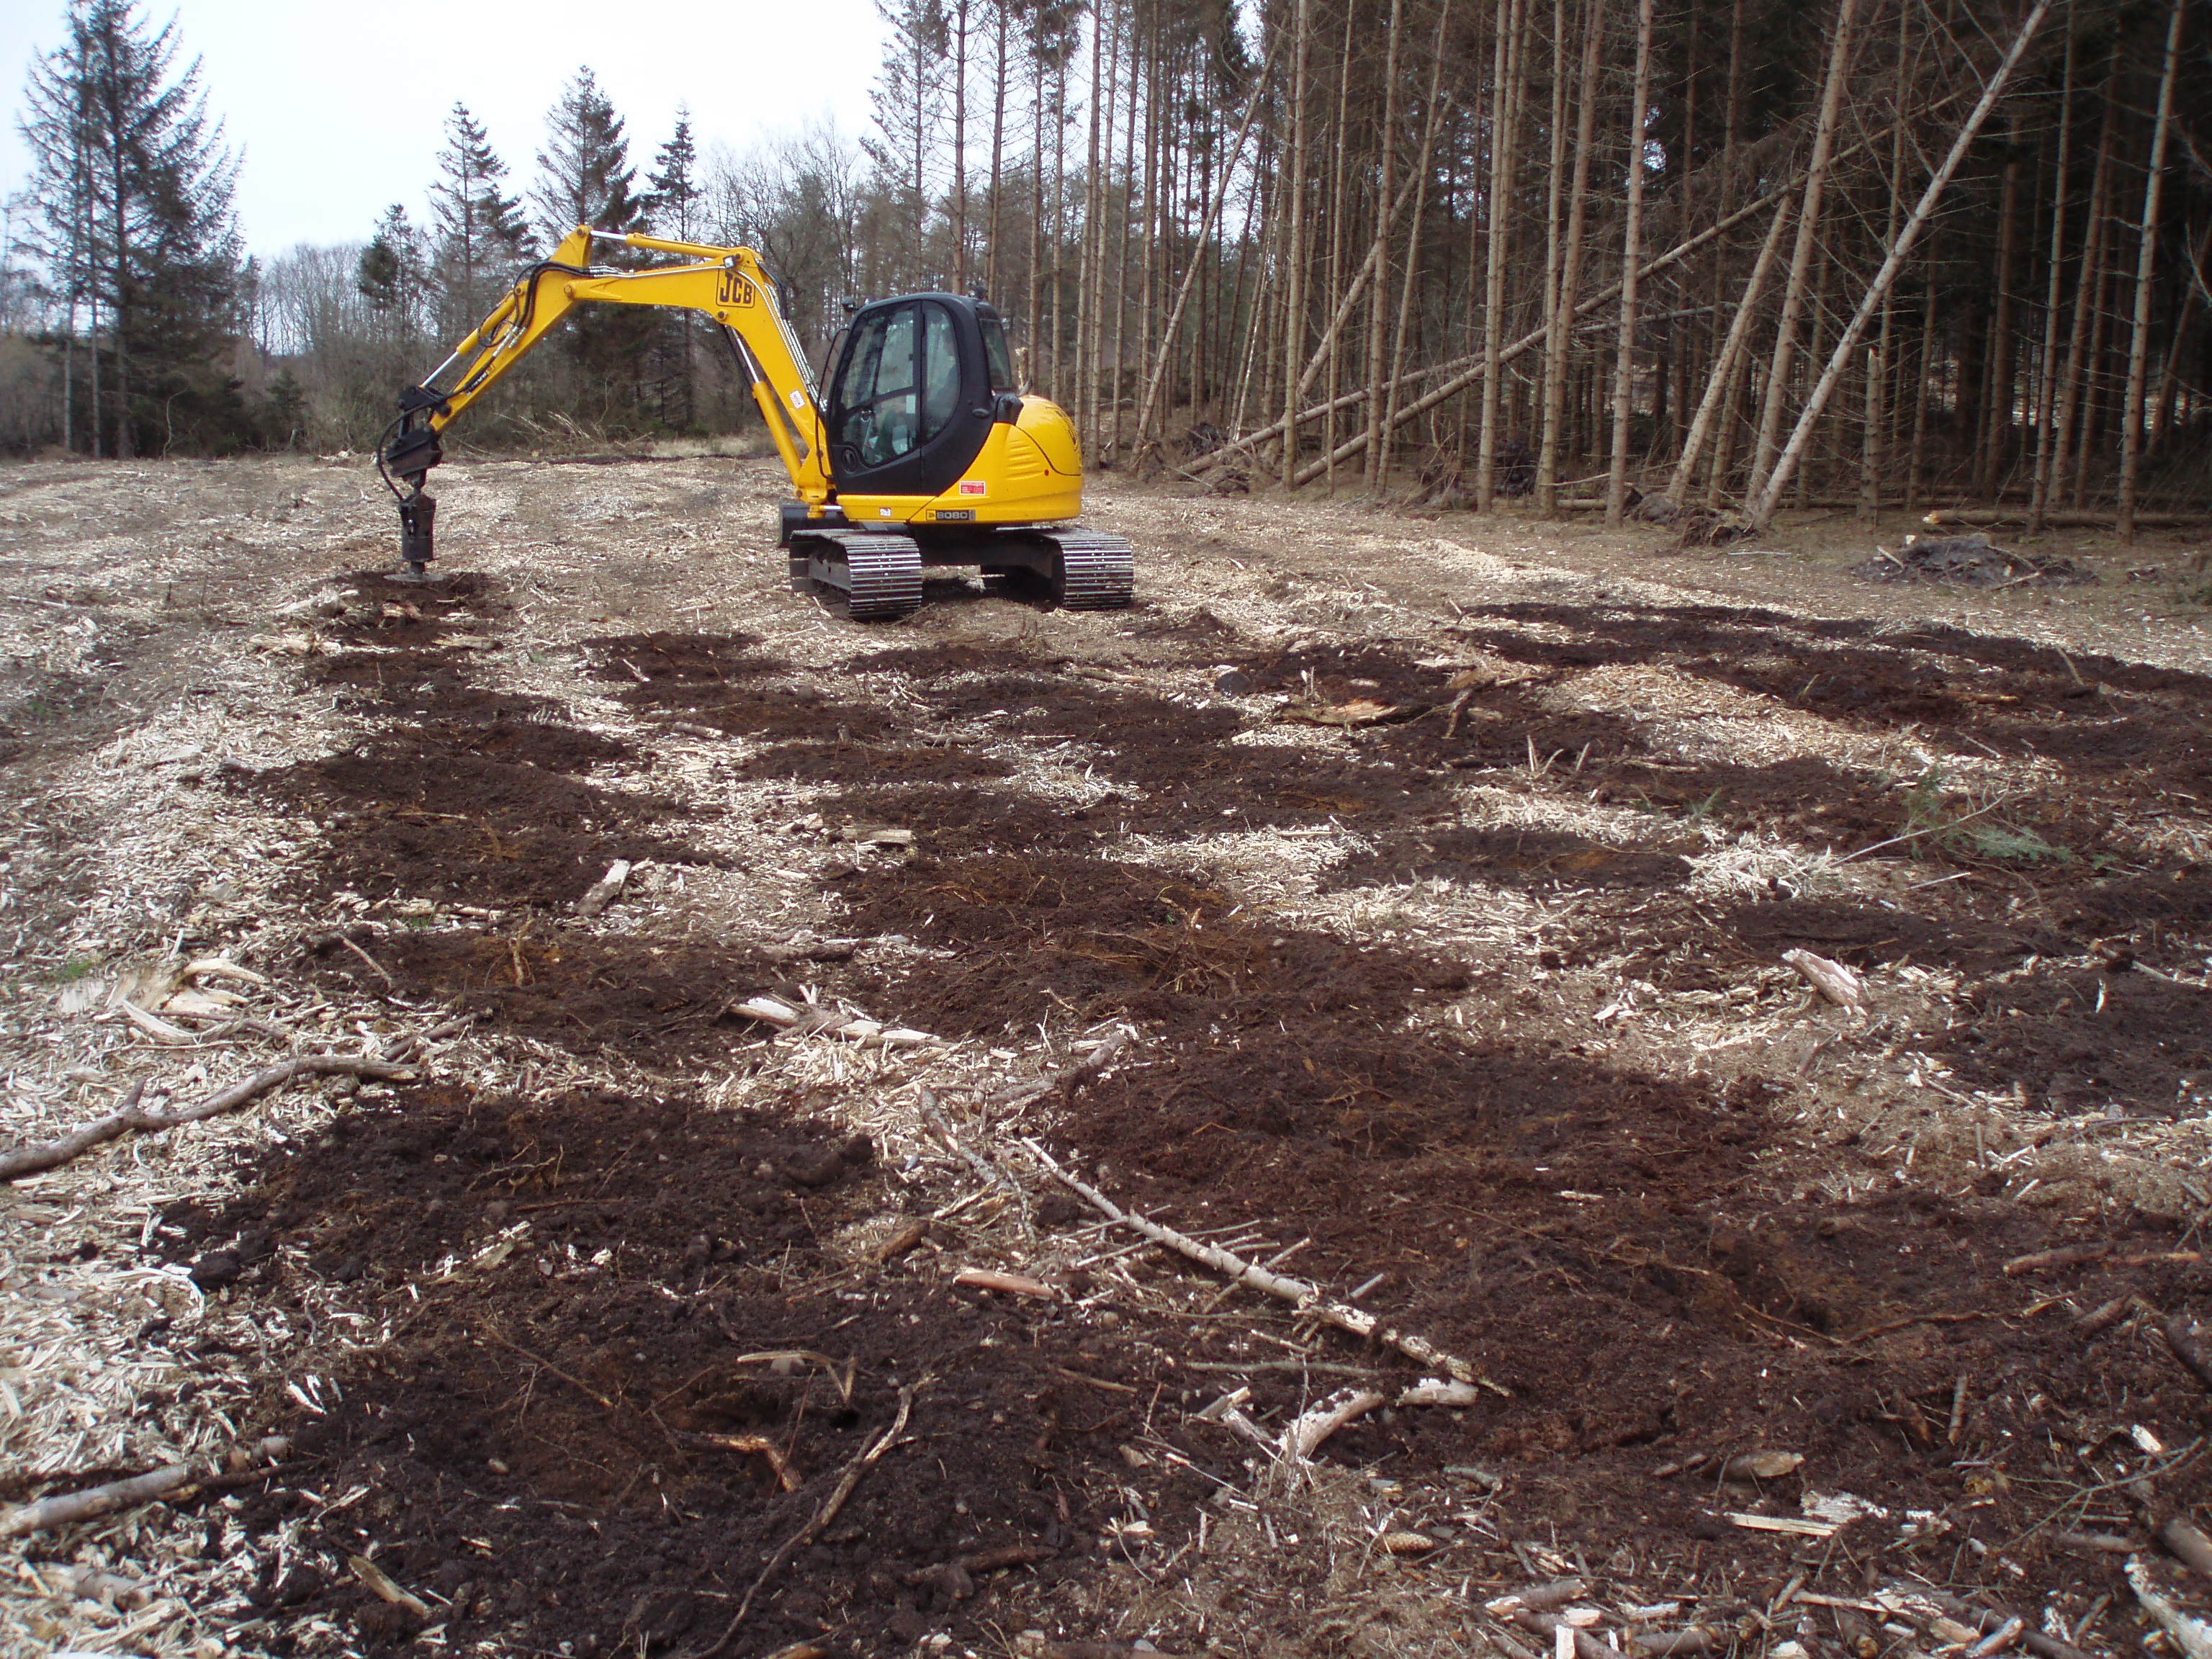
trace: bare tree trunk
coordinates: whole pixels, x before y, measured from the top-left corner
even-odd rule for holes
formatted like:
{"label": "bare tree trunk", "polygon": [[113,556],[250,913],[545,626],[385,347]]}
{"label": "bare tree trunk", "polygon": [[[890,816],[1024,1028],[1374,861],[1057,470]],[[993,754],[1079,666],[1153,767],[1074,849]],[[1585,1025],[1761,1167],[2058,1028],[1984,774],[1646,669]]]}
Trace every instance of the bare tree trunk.
{"label": "bare tree trunk", "polygon": [[[1329,272],[1329,292],[1333,299],[1340,293],[1341,268],[1346,249],[1348,204],[1345,185],[1347,163],[1349,95],[1356,7],[1347,3],[1341,49],[1334,143]],[[1340,386],[1340,358],[1336,326],[1333,325],[1321,349],[1327,353],[1327,400],[1328,410],[1325,422],[1324,453],[1328,458],[1328,492],[1333,496],[1335,486],[1336,410]],[[1301,481],[1295,471],[1289,478],[1292,485]]]}
{"label": "bare tree trunk", "polygon": [[[1575,156],[1569,199],[1567,234],[1562,258],[1558,298],[1548,330],[1543,380],[1545,401],[1537,482],[1540,510],[1549,515],[1558,511],[1558,458],[1565,403],[1567,367],[1579,280],[1586,218],[1589,161],[1594,148],[1599,62],[1604,33],[1603,0],[1585,0],[1583,52],[1579,78]],[[1486,361],[1486,374],[1495,374],[1497,366]]]}
{"label": "bare tree trunk", "polygon": [[968,278],[968,204],[965,149],[967,64],[971,0],[954,0],[954,46],[953,202],[954,245],[953,278],[956,290],[964,290]]}
{"label": "bare tree trunk", "polygon": [[1928,381],[1934,359],[1936,334],[1936,287],[1931,276],[1925,287],[1918,352],[1909,383],[1915,389],[1912,433],[1910,445],[1904,507],[1908,515],[1917,511],[1924,473],[1925,451],[1930,390]]}
{"label": "bare tree trunk", "polygon": [[[1442,116],[1440,94],[1445,31],[1451,12],[1450,0],[1444,0],[1439,9],[1426,96],[1426,106],[1413,185],[1413,199],[1406,265],[1387,370],[1389,393],[1382,429],[1382,451],[1377,470],[1386,477],[1389,465],[1400,375],[1420,264],[1421,228],[1425,218],[1429,173],[1435,140]],[[1521,0],[1512,0],[1516,14]]]}
{"label": "bare tree trunk", "polygon": [[[1187,269],[1160,339],[1136,425],[1136,444],[1140,447],[1146,442],[1163,380],[1169,373],[1183,313],[1203,258],[1194,255]],[[1251,95],[1231,146],[1215,196],[1208,201],[1196,240],[1200,250],[1210,236],[1243,152],[1243,144],[1261,105],[1274,68],[1272,61],[1255,79]]]}
{"label": "bare tree trunk", "polygon": [[2095,297],[2100,289],[2108,215],[2112,154],[2118,117],[2118,58],[2116,53],[2105,83],[2102,119],[2082,239],[2081,262],[2075,292],[2075,302],[2054,425],[2052,479],[2045,506],[2061,492],[2070,470]]}
{"label": "bare tree trunk", "polygon": [[1374,246],[1370,257],[1376,275],[1370,286],[1366,366],[1368,380],[1367,482],[1370,490],[1379,495],[1386,483],[1381,467],[1388,313],[1387,286],[1392,217],[1389,209],[1394,196],[1398,95],[1398,64],[1402,31],[1403,0],[1391,0],[1386,44],[1384,108],[1378,139],[1380,173]]}
{"label": "bare tree trunk", "polygon": [[1522,0],[1498,0],[1495,10],[1491,163],[1489,174],[1484,326],[1485,374],[1481,393],[1475,497],[1477,511],[1491,511],[1495,493],[1500,377],[1493,369],[1504,340],[1506,271],[1511,228],[1512,181],[1516,167],[1520,83]]}
{"label": "bare tree trunk", "polygon": [[1788,390],[1799,321],[1821,226],[1823,196],[1849,64],[1856,0],[1838,0],[1812,154],[1808,168],[1796,242],[1768,374],[1748,493],[1758,496],[1773,462]]}
{"label": "bare tree trunk", "polygon": [[1704,395],[1690,424],[1666,492],[1676,503],[1686,501],[1688,485],[1703,453],[1716,413],[1723,409],[1730,389],[1738,386],[1738,363],[1745,358],[1765,288],[1792,211],[1787,197],[1776,206],[1775,214],[1729,323],[1729,332],[1711,370]]}
{"label": "bare tree trunk", "polygon": [[1100,185],[1101,118],[1100,114],[1105,23],[1103,5],[1092,10],[1091,59],[1089,80],[1087,154],[1082,240],[1079,248],[1074,339],[1077,424],[1085,448],[1096,447],[1095,392],[1091,347],[1094,310],[1090,301],[1095,261],[1094,251],[1103,198]]}
{"label": "bare tree trunk", "polygon": [[1302,361],[1305,343],[1308,302],[1304,287],[1307,258],[1306,222],[1306,171],[1308,158],[1308,75],[1311,0],[1296,0],[1293,26],[1291,154],[1284,219],[1287,269],[1285,281],[1282,465],[1279,476],[1285,489],[1291,487],[1298,462],[1298,438],[1296,422],[1301,396],[1287,368]]}
{"label": "bare tree trunk", "polygon": [[1146,69],[1137,33],[1137,17],[1133,6],[1130,14],[1122,147],[1124,182],[1121,191],[1119,250],[1114,263],[1115,296],[1112,313],[1113,331],[1109,353],[1111,426],[1107,452],[1118,461],[1123,452],[1123,433],[1127,371],[1127,336],[1129,306],[1129,268],[1137,216],[1138,167],[1136,149],[1138,107]]}
{"label": "bare tree trunk", "polygon": [[2185,258],[2193,258],[2195,279],[2186,283],[2179,315],[2173,323],[2160,379],[2155,424],[2146,438],[2146,451],[2154,451],[2173,428],[2180,381],[2180,368],[2204,291],[2203,274],[2212,270],[2212,222],[2209,222],[2198,250],[2191,256],[2185,246]]}
{"label": "bare tree trunk", "polygon": [[1747,518],[1753,530],[1765,529],[1838,380],[1874,312],[1888,295],[1911,248],[2046,15],[2053,0],[2036,0],[2001,64],[1984,85],[1983,92],[1904,225],[1834,349],[1769,477],[1752,502]]}
{"label": "bare tree trunk", "polygon": [[1993,499],[1997,490],[2005,453],[2008,449],[2015,410],[2014,380],[2014,292],[2020,236],[2018,220],[2022,204],[2020,114],[2015,111],[2009,119],[2000,194],[1995,310],[1989,358],[1986,394],[1983,400],[1983,429],[1974,486],[1977,496]]}
{"label": "bare tree trunk", "polygon": [[2063,292],[2068,179],[2070,155],[2077,44],[2070,15],[2062,74],[2060,114],[2052,192],[2045,310],[2036,388],[2036,445],[2028,526],[2031,532],[2043,529],[2052,484],[2053,431],[2057,383],[2057,343]]}
{"label": "bare tree trunk", "polygon": [[1653,0],[1638,0],[1634,86],[1627,131],[1628,172],[1620,321],[1613,392],[1613,429],[1606,517],[1608,526],[1622,523],[1626,503],[1628,456],[1632,429],[1643,198],[1646,169],[1644,128],[1650,100]]}
{"label": "bare tree trunk", "polygon": [[[1565,147],[1567,17],[1566,0],[1552,0],[1552,26],[1546,202],[1546,259],[1542,313],[1546,331],[1546,344],[1538,392],[1539,477],[1542,476],[1541,451],[1545,414],[1548,409],[1549,374],[1553,366],[1553,342],[1559,318],[1565,249],[1563,213]],[[1462,404],[1461,461],[1464,462],[1464,404]],[[1473,252],[1470,246],[1469,271],[1472,281]],[[1471,211],[1470,228],[1477,216]]]}
{"label": "bare tree trunk", "polygon": [[998,299],[999,251],[1005,122],[1007,99],[1008,42],[1009,22],[1006,0],[994,0],[994,9],[995,22],[992,134],[985,269],[986,290],[994,300]]}
{"label": "bare tree trunk", "polygon": [[2123,544],[2134,544],[2142,447],[2142,426],[2153,301],[2153,286],[2163,180],[2184,15],[2183,0],[2173,0],[2165,45],[2159,94],[2144,191],[2127,380],[2121,410],[2122,461],[2116,528]]}
{"label": "bare tree trunk", "polygon": [[[1893,362],[1894,306],[1886,300],[1881,310],[1878,337],[1869,363],[1864,407],[1865,423],[1862,436],[1860,503],[1856,515],[1864,522],[1878,522],[1882,490],[1881,467],[1884,447],[1887,379]],[[1894,111],[1900,118],[1893,132],[1887,179],[1885,244],[1894,243],[1904,187],[1905,127],[1902,119],[1912,53],[1909,50],[1910,8],[1899,8]]]}

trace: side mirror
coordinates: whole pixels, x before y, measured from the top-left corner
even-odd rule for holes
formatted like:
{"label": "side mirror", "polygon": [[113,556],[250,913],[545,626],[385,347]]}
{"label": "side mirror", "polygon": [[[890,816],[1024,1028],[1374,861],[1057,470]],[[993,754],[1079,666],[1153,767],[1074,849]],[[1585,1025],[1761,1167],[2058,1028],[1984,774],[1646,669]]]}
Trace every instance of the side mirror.
{"label": "side mirror", "polygon": [[994,423],[1012,425],[1018,423],[1023,407],[1023,399],[1018,392],[1006,392],[997,394],[992,410],[992,418]]}

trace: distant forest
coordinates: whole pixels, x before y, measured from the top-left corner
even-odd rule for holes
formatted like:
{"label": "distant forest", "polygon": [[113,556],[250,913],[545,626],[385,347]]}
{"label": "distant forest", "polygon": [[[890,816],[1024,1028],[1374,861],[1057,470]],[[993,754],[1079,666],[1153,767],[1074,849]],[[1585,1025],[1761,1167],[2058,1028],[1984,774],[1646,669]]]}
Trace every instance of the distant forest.
{"label": "distant forest", "polygon": [[[526,265],[575,222],[758,249],[810,350],[823,349],[848,301],[918,288],[981,289],[1015,322],[1027,382],[1075,413],[1094,465],[1160,470],[1238,489],[1314,484],[1477,508],[1531,494],[1544,508],[1601,497],[1616,517],[1642,492],[1764,518],[1779,507],[2015,502],[2037,516],[2212,509],[2212,15],[2189,0],[880,0],[888,40],[865,137],[811,127],[738,154],[699,151],[687,118],[665,137],[634,135],[586,69],[558,90],[529,168],[497,155],[465,106],[451,111],[437,172],[352,244],[246,258],[231,211],[234,174],[184,42],[126,0],[76,0],[65,44],[33,70],[19,112],[39,171],[10,213],[0,301],[0,447],[101,455],[371,447],[400,387],[426,371]],[[734,432],[757,420],[716,331],[684,318],[627,312],[586,319],[500,388],[455,435],[480,447],[542,449]]]}

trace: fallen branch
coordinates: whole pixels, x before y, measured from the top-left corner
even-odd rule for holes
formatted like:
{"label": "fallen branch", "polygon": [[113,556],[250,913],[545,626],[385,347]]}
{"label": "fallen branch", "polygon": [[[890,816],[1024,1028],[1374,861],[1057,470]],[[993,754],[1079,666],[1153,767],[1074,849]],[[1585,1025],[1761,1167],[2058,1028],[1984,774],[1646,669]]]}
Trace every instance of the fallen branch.
{"label": "fallen branch", "polygon": [[11,1181],[60,1166],[95,1146],[133,1132],[156,1133],[230,1112],[304,1074],[345,1074],[388,1080],[406,1080],[413,1076],[406,1068],[381,1061],[343,1056],[301,1056],[270,1067],[228,1088],[199,1105],[171,1115],[139,1111],[137,1103],[143,1091],[143,1083],[134,1085],[114,1112],[52,1141],[19,1148],[0,1155],[0,1182]]}
{"label": "fallen branch", "polygon": [[2075,1644],[2043,1633],[2013,1607],[1993,1599],[1979,1605],[1949,1594],[1921,1586],[1912,1586],[1911,1593],[1923,1598],[1984,1634],[1993,1633],[2017,1619],[2023,1626],[2016,1633],[2016,1640],[2043,1659],[2091,1659],[2090,1656]]}
{"label": "fallen branch", "polygon": [[690,1655],[685,1659],[712,1659],[724,1650],[741,1626],[758,1594],[769,1579],[833,1520],[869,1468],[873,1465],[904,1431],[916,1392],[928,1379],[900,1389],[896,1416],[888,1429],[848,1462],[836,1487],[815,1515],[781,1547],[761,1570],[719,1637],[710,1645]]}
{"label": "fallen branch", "polygon": [[[2029,507],[2013,509],[1939,509],[1925,514],[1923,521],[1932,528],[1962,526],[1982,528],[2032,525],[2033,520]],[[2041,522],[2048,527],[2111,530],[2117,526],[2117,515],[2091,512],[2045,511]],[[2141,528],[2194,528],[2208,522],[2203,514],[2173,512],[2136,513],[2134,522]]]}
{"label": "fallen branch", "polygon": [[276,1460],[289,1449],[290,1442],[283,1437],[269,1437],[248,1447],[235,1448],[225,1470],[179,1463],[137,1475],[21,1505],[0,1516],[0,1537],[15,1537],[85,1521],[168,1496],[186,1488]]}
{"label": "fallen branch", "polygon": [[2111,1253],[2114,1247],[2111,1243],[2097,1243],[2053,1248],[2011,1258],[2002,1264],[2002,1271],[2007,1276],[2016,1276],[2031,1272],[2081,1265],[2100,1260]]}
{"label": "fallen branch", "polygon": [[795,1036],[830,1035],[860,1042],[864,1047],[909,1047],[937,1042],[932,1035],[907,1028],[889,1027],[862,1016],[841,1014],[809,1005],[794,1006],[765,995],[758,995],[729,1004],[723,1011],[776,1027]]}
{"label": "fallen branch", "polygon": [[1231,1251],[1204,1243],[1122,1207],[1063,1169],[1033,1139],[1022,1142],[1052,1175],[1111,1220],[1170,1249],[1193,1261],[1296,1305],[1300,1313],[1364,1340],[1393,1348],[1423,1366],[1442,1370],[1457,1381],[1484,1388],[1502,1397],[1511,1398],[1510,1391],[1479,1373],[1469,1362],[1438,1349],[1420,1336],[1388,1328],[1373,1313],[1327,1299],[1316,1285],[1248,1262]]}
{"label": "fallen branch", "polygon": [[766,1437],[758,1435],[729,1435],[678,1431],[674,1437],[678,1444],[690,1449],[725,1450],[762,1457],[769,1466],[782,1492],[795,1492],[801,1484],[778,1446]]}
{"label": "fallen branch", "polygon": [[1126,1048],[1131,1039],[1127,1027],[1116,1027],[1082,1059],[1032,1083],[1016,1085],[1003,1092],[994,1103],[1008,1109],[1021,1107],[1058,1090],[1072,1095],[1075,1089],[1101,1074]]}

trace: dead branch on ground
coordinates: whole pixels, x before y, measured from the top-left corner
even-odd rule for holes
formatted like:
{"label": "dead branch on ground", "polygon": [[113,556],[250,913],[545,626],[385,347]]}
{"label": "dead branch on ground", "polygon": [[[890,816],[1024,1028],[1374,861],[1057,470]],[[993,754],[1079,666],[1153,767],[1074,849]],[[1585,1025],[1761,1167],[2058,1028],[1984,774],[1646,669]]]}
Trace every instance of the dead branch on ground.
{"label": "dead branch on ground", "polygon": [[1036,1141],[1025,1139],[1023,1143],[1052,1175],[1110,1219],[1174,1250],[1189,1259],[1296,1305],[1301,1313],[1360,1338],[1389,1346],[1424,1366],[1440,1370],[1454,1379],[1510,1398],[1510,1391],[1482,1375],[1467,1360],[1443,1352],[1416,1334],[1390,1328],[1370,1312],[1327,1299],[1317,1285],[1273,1272],[1118,1206],[1106,1196],[1061,1168]]}
{"label": "dead branch on ground", "polygon": [[18,1537],[91,1519],[176,1493],[185,1488],[246,1472],[282,1457],[291,1445],[285,1437],[270,1437],[249,1445],[234,1448],[221,1468],[180,1463],[22,1505],[0,1516],[0,1537]]}
{"label": "dead branch on ground", "polygon": [[414,1075],[404,1067],[382,1061],[343,1056],[300,1056],[275,1066],[230,1086],[199,1105],[171,1115],[139,1111],[137,1103],[143,1093],[144,1083],[135,1084],[115,1111],[56,1139],[15,1149],[0,1155],[0,1182],[11,1181],[64,1165],[95,1146],[131,1133],[158,1133],[232,1111],[304,1074],[344,1074],[387,1080],[407,1080]]}

